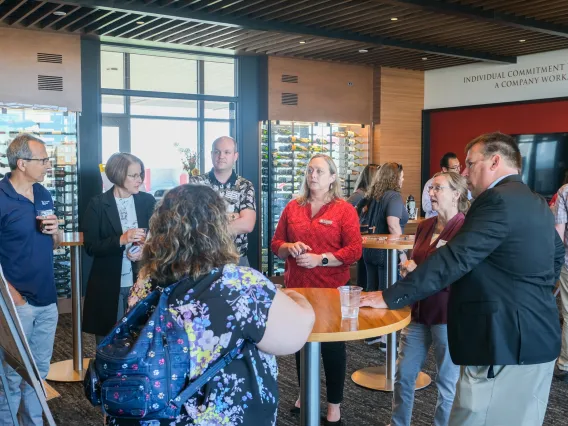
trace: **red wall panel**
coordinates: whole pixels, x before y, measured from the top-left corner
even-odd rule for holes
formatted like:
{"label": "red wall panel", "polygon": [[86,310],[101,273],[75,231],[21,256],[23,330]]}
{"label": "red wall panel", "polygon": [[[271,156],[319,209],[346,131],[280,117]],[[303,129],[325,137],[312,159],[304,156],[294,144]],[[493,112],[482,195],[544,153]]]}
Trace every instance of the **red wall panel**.
{"label": "red wall panel", "polygon": [[458,155],[463,167],[465,160],[464,150],[467,143],[476,137],[484,133],[496,131],[511,134],[549,133],[562,132],[568,132],[568,101],[553,101],[549,102],[529,103],[522,104],[459,109],[432,112],[430,116],[430,176],[438,171],[440,158],[448,151],[453,151]]}

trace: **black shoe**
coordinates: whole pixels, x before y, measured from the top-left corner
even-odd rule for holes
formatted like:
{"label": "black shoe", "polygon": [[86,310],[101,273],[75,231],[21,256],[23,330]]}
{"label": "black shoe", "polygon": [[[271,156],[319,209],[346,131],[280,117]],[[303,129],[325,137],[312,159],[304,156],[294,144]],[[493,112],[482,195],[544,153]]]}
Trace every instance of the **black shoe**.
{"label": "black shoe", "polygon": [[326,416],[322,416],[321,419],[322,424],[325,426],[338,426],[342,425],[342,421],[341,417],[338,421],[328,421]]}
{"label": "black shoe", "polygon": [[295,406],[291,408],[290,411],[291,414],[299,415],[300,413],[300,407],[297,407]]}
{"label": "black shoe", "polygon": [[562,370],[555,366],[554,374],[553,374],[556,379],[564,382],[568,382],[568,371]]}

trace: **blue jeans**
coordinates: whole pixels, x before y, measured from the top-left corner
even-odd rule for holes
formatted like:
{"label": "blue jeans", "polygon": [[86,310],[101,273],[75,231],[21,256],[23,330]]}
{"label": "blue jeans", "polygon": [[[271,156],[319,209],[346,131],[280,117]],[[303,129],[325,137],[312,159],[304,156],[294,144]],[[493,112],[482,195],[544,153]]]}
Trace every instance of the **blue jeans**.
{"label": "blue jeans", "polygon": [[448,348],[447,325],[443,324],[428,326],[412,321],[401,333],[393,397],[391,426],[409,426],[411,422],[416,379],[425,361],[429,348],[433,344],[437,373],[435,381],[438,389],[438,395],[434,419],[434,426],[447,426],[455,394],[456,385],[459,375],[459,367],[452,363]]}
{"label": "blue jeans", "polygon": [[[49,370],[58,318],[57,303],[46,306],[33,306],[27,303],[16,308],[22,327],[35,362],[43,380],[47,375]],[[34,390],[27,382],[23,381],[19,374],[7,364],[3,362],[9,386],[8,396],[11,407],[18,409],[20,426],[43,425],[42,408]],[[11,417],[5,391],[0,382],[0,425],[13,425]]]}

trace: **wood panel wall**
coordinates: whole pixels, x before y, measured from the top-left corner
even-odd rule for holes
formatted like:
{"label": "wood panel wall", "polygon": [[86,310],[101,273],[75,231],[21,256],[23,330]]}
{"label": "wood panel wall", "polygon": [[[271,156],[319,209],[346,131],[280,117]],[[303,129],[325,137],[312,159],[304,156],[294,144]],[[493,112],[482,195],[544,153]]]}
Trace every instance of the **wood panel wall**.
{"label": "wood panel wall", "polygon": [[[338,122],[358,124],[370,124],[372,109],[373,67],[276,57],[268,57],[268,117],[272,120],[286,120],[328,122]],[[298,106],[282,105],[282,93],[296,93],[298,97]],[[282,74],[298,76],[298,83],[288,83],[282,82]]]}
{"label": "wood panel wall", "polygon": [[420,206],[422,189],[421,184],[422,119],[422,112],[424,104],[424,73],[420,71],[401,70],[383,67],[380,73],[380,82],[374,82],[375,88],[378,84],[380,88],[380,124],[375,124],[373,134],[373,144],[372,159],[374,163],[397,162],[404,166],[404,181],[402,191],[404,199],[410,194],[414,196],[418,209]]}

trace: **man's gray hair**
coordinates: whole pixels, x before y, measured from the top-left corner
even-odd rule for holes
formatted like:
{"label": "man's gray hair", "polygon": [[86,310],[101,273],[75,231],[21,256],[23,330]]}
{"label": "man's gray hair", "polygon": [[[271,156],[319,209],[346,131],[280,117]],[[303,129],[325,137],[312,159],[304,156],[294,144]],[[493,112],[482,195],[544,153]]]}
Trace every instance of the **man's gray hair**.
{"label": "man's gray hair", "polygon": [[38,138],[26,133],[22,133],[15,137],[12,142],[8,146],[6,154],[11,171],[17,169],[17,160],[25,158],[32,158],[32,154],[31,150],[29,146],[29,142],[32,141],[38,142],[44,145],[44,142]]}

